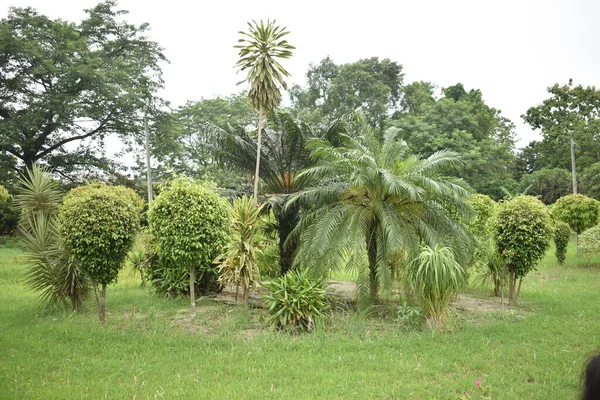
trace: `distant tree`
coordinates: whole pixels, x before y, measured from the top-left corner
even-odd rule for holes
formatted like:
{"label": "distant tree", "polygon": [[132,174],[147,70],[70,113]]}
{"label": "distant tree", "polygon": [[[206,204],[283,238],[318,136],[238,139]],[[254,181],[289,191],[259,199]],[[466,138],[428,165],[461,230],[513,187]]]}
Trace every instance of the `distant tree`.
{"label": "distant tree", "polygon": [[596,198],[594,199],[600,200],[600,161],[589,166],[582,172],[580,181],[581,185],[581,192],[589,197]]}
{"label": "distant tree", "polygon": [[261,20],[260,25],[254,21],[249,24],[249,32],[239,32],[242,36],[237,46],[240,58],[236,64],[240,71],[248,70],[246,79],[242,82],[248,81],[250,85],[248,96],[251,104],[259,114],[257,144],[256,169],[254,176],[254,200],[258,199],[258,185],[260,177],[260,158],[262,131],[267,113],[277,108],[281,102],[282,98],[280,87],[288,89],[283,77],[289,76],[288,71],[283,68],[277,60],[291,58],[294,47],[283,38],[290,33],[286,29],[275,25],[275,21],[272,22],[268,20],[266,24]]}
{"label": "distant tree", "polygon": [[402,112],[415,115],[421,115],[425,113],[428,107],[434,104],[436,100],[435,100],[433,91],[435,87],[431,82],[415,81],[402,87],[401,91],[400,108]]}
{"label": "distant tree", "polygon": [[308,120],[312,122],[319,122],[325,125],[341,116],[354,111],[363,112],[370,124],[379,127],[383,127],[384,122],[398,105],[401,94],[401,86],[403,81],[402,66],[388,59],[381,59],[374,57],[347,64],[337,65],[328,56],[317,65],[311,65],[307,74],[308,87],[304,88],[296,85],[290,90],[293,107],[302,119],[308,116]]}
{"label": "distant tree", "polygon": [[564,169],[556,168],[554,169],[541,169],[527,175],[523,175],[518,189],[521,193],[526,191],[528,195],[537,196],[547,205],[552,204],[561,197],[568,195],[571,191],[571,176],[570,172]]}
{"label": "distant tree", "polygon": [[600,202],[581,194],[571,194],[558,199],[552,208],[552,215],[558,220],[567,223],[577,235],[577,256],[579,256],[579,239],[578,235],[584,231],[598,224],[600,213]]}
{"label": "distant tree", "polygon": [[17,168],[39,162],[49,165],[56,171],[64,174],[89,169],[111,170],[115,164],[103,156],[104,142],[108,135],[117,134],[128,143],[141,133],[141,111],[162,85],[159,63],[165,59],[158,44],[147,39],[148,24],[138,26],[118,20],[127,12],[115,10],[116,0],[107,0],[86,11],[87,17],[77,24],[59,19],[54,20],[39,14],[33,8],[11,8],[6,18],[0,21],[0,126],[0,169]]}
{"label": "distant tree", "polygon": [[584,87],[580,85],[573,86],[571,79],[568,84],[561,86],[556,84],[547,89],[551,96],[540,105],[531,108],[521,117],[534,128],[540,129],[544,139],[539,143],[540,151],[549,160],[546,167],[572,169],[573,193],[577,193],[576,176],[576,166],[583,169],[592,164],[600,161],[600,143],[596,138],[600,128],[600,91],[592,86]]}

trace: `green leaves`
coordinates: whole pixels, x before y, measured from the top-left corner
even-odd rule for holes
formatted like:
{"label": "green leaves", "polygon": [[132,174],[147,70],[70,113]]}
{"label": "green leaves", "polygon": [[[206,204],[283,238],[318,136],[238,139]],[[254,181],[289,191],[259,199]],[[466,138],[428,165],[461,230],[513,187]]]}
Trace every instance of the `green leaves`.
{"label": "green leaves", "polygon": [[552,208],[552,214],[555,218],[568,224],[574,232],[579,234],[597,224],[600,216],[600,202],[581,194],[572,194],[558,199]]}
{"label": "green leaves", "polygon": [[554,228],[554,240],[556,248],[555,253],[559,265],[564,265],[567,249],[568,244],[571,234],[571,230],[568,224],[561,221],[556,221]]}

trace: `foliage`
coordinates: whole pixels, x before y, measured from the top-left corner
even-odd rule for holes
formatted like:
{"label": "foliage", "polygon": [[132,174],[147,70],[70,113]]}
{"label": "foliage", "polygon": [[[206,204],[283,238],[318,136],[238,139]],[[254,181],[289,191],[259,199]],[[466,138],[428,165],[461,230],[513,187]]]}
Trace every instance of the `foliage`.
{"label": "foliage", "polygon": [[192,306],[195,306],[195,274],[199,273],[200,291],[212,290],[218,277],[214,268],[213,261],[220,253],[228,240],[230,217],[230,207],[227,200],[215,193],[207,182],[197,182],[187,178],[181,177],[164,186],[158,196],[151,204],[148,213],[148,219],[150,230],[156,239],[157,251],[160,261],[159,265],[166,270],[178,270],[169,272],[170,276],[174,274],[179,277],[188,274]]}
{"label": "foliage", "polygon": [[38,14],[33,8],[11,8],[6,18],[0,21],[0,95],[2,99],[0,106],[0,158],[3,168],[9,168],[17,159],[28,166],[41,161],[64,174],[92,170],[112,171],[114,162],[98,154],[104,147],[104,140],[108,134],[118,134],[129,143],[142,132],[140,110],[162,85],[160,63],[164,58],[159,45],[147,39],[148,24],[138,26],[119,20],[127,12],[115,10],[116,0],[107,0],[86,11],[87,17],[78,24],[59,19],[54,19]]}
{"label": "foliage", "polygon": [[278,329],[291,329],[303,331],[311,331],[321,322],[330,308],[330,300],[325,280],[321,278],[314,278],[310,269],[289,271],[286,275],[275,279],[267,284],[269,292],[265,297],[272,326]]}
{"label": "foliage", "polygon": [[544,204],[539,200],[530,196],[517,196],[508,201],[501,204],[495,222],[494,240],[499,251],[503,258],[509,273],[509,299],[511,303],[516,302],[519,293],[515,292],[517,279],[521,280],[534,268],[544,255],[548,248],[552,233],[551,219]]}
{"label": "foliage", "polygon": [[411,264],[408,270],[408,279],[418,299],[429,326],[433,328],[442,327],[447,320],[448,306],[452,296],[466,285],[466,274],[464,268],[458,263],[454,253],[451,248],[438,245],[434,247],[424,246],[419,254]]}
{"label": "foliage", "polygon": [[18,223],[19,218],[18,213],[14,206],[13,202],[13,198],[6,188],[0,185],[0,234],[12,234],[16,230]]}
{"label": "foliage", "polygon": [[409,305],[406,301],[398,307],[397,314],[397,321],[410,327],[415,327],[419,326],[423,318],[423,313],[421,308],[419,307]]}
{"label": "foliage", "polygon": [[65,197],[58,216],[58,230],[71,257],[78,263],[79,267],[91,280],[95,288],[101,284],[99,303],[99,318],[101,323],[105,323],[105,304],[106,286],[116,281],[119,272],[132,245],[140,223],[142,200],[136,201],[137,195],[133,190],[120,187],[116,187],[95,183],[72,189]]}
{"label": "foliage", "polygon": [[253,199],[244,196],[240,199],[234,199],[232,214],[232,237],[225,251],[217,259],[219,275],[219,284],[224,285],[232,284],[236,286],[236,303],[238,300],[239,286],[242,285],[243,304],[247,303],[249,288],[257,285],[260,281],[260,273],[257,262],[257,255],[260,251],[258,245],[260,230],[260,215],[262,207],[257,204]]}
{"label": "foliage", "polygon": [[571,169],[570,140],[572,136],[576,144],[575,153],[578,167],[583,170],[600,160],[600,145],[596,138],[597,133],[600,129],[600,91],[592,86],[584,87],[580,85],[574,86],[571,80],[567,85],[561,85],[556,84],[548,88],[549,97],[540,105],[531,108],[521,117],[535,129],[540,129],[543,136],[542,141],[536,144],[535,149],[541,160],[538,160],[538,167]]}
{"label": "foliage", "polygon": [[588,229],[581,234],[580,241],[580,249],[582,253],[587,254],[591,254],[600,255],[600,225],[597,225]]}
{"label": "foliage", "polygon": [[560,221],[556,221],[554,225],[554,232],[555,254],[559,265],[563,266],[565,262],[566,254],[569,241],[571,234],[571,230],[568,224],[564,222]]}
{"label": "foliage", "polygon": [[56,220],[59,206],[62,199],[57,182],[53,180],[48,171],[35,164],[31,169],[27,169],[24,175],[19,178],[20,187],[15,201],[21,213],[20,230],[22,234],[26,261],[29,266],[25,274],[25,284],[34,291],[38,292],[41,299],[46,305],[52,305],[60,303],[67,309],[67,299],[69,299],[73,310],[81,308],[83,300],[87,297],[90,289],[90,284],[88,279],[80,269],[77,263],[70,257],[58,232]]}
{"label": "foliage", "polygon": [[403,79],[402,66],[388,58],[380,60],[377,56],[352,63],[337,65],[328,56],[316,66],[311,64],[306,75],[308,86],[304,88],[296,85],[291,88],[290,93],[294,109],[298,116],[315,124],[325,125],[349,113],[357,111],[364,113],[370,124],[382,128],[387,117],[397,105],[400,98]]}
{"label": "foliage", "polygon": [[375,132],[364,123],[354,138],[342,134],[342,147],[335,147],[326,140],[314,140],[309,144],[316,164],[300,174],[299,178],[310,177],[320,184],[291,196],[290,205],[299,202],[310,208],[295,231],[301,243],[294,264],[316,267],[317,273],[343,265],[348,269],[358,272],[358,296],[361,306],[377,300],[380,287],[390,292],[394,276],[402,266],[402,260],[409,260],[418,254],[422,242],[431,246],[444,242],[453,247],[460,261],[468,260],[472,241],[460,219],[467,220],[470,209],[464,202],[470,193],[462,180],[445,176],[444,172],[461,165],[461,160],[453,153],[442,151],[424,159],[408,154],[407,144],[398,138],[398,129],[386,130],[382,144],[377,140]]}
{"label": "foliage", "polygon": [[479,194],[473,194],[467,198],[466,202],[474,211],[474,215],[470,220],[468,226],[469,230],[474,236],[480,240],[483,240],[490,237],[493,228],[492,226],[493,218],[497,210],[497,204],[490,196]]}
{"label": "foliage", "polygon": [[573,231],[579,234],[597,224],[599,219],[599,211],[600,202],[581,194],[571,194],[558,199],[552,208],[552,215],[558,220],[567,223]]}
{"label": "foliage", "polygon": [[476,253],[475,268],[475,272],[472,280],[475,285],[485,287],[491,284],[492,288],[492,294],[497,297],[503,295],[504,284],[507,280],[507,276],[504,272],[505,265],[504,261],[493,240],[487,239],[480,242]]}
{"label": "foliage", "polygon": [[564,169],[558,168],[550,169],[544,168],[522,176],[519,187],[521,192],[527,191],[527,194],[538,197],[546,204],[552,204],[561,197],[568,195],[572,190],[572,177],[570,172]]}
{"label": "foliage", "polygon": [[582,172],[580,181],[581,193],[600,201],[600,162],[598,162],[593,164],[588,167]]}

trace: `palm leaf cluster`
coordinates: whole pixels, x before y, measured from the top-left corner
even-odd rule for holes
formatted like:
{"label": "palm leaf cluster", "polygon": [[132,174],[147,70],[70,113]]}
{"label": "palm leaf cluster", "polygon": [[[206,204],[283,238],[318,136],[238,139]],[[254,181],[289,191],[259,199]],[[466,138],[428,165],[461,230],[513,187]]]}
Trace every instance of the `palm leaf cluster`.
{"label": "palm leaf cluster", "polygon": [[301,241],[294,264],[316,268],[323,273],[332,268],[344,268],[358,272],[358,297],[362,304],[377,300],[379,289],[391,290],[394,276],[406,262],[415,258],[423,244],[433,247],[441,243],[452,247],[458,260],[468,260],[471,241],[464,225],[459,221],[468,219],[470,210],[464,201],[470,191],[462,180],[444,174],[448,171],[462,164],[456,154],[441,150],[425,159],[409,153],[408,147],[394,127],[385,131],[383,140],[379,140],[373,130],[366,123],[355,125],[359,131],[352,135],[339,134],[340,147],[325,139],[312,140],[309,144],[315,163],[297,177],[321,183],[291,196],[289,204],[300,203],[310,208],[292,234]]}

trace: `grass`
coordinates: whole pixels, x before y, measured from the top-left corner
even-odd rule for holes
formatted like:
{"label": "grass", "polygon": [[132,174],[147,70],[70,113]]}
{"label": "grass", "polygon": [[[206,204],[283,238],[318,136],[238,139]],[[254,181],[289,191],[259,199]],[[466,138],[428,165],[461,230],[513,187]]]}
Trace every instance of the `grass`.
{"label": "grass", "polygon": [[445,332],[410,330],[398,325],[391,316],[371,317],[343,311],[337,312],[329,326],[312,334],[292,336],[267,330],[261,311],[231,308],[202,301],[195,320],[188,315],[186,299],[166,299],[153,296],[139,286],[139,280],[126,271],[117,285],[110,286],[107,295],[107,326],[99,326],[93,303],[89,302],[84,312],[73,315],[40,309],[36,297],[22,285],[22,253],[17,248],[0,247],[0,391],[2,399],[127,398],[299,398],[460,399],[467,390],[472,397],[478,394],[474,382],[481,379],[485,392],[495,399],[522,399],[575,398],[578,391],[580,371],[586,354],[599,346],[600,318],[600,256],[575,259],[573,247],[569,251],[566,267],[556,267],[552,253],[548,254],[538,269],[524,280],[520,310],[503,313],[461,314],[452,330]]}

